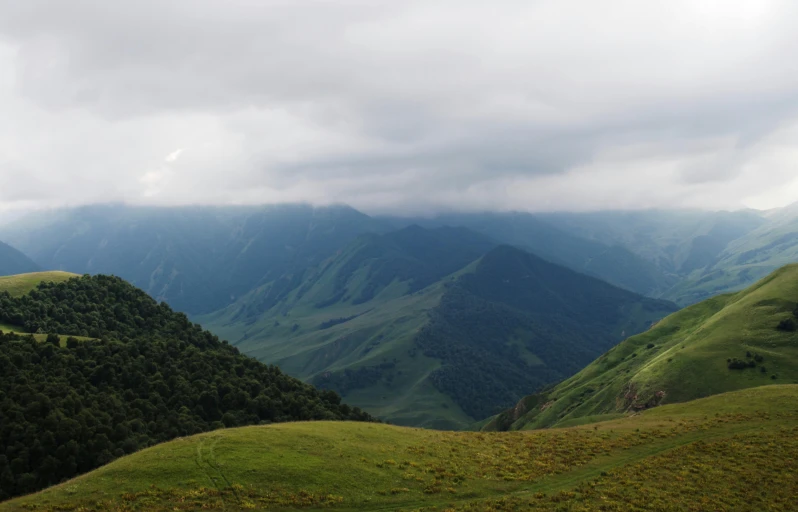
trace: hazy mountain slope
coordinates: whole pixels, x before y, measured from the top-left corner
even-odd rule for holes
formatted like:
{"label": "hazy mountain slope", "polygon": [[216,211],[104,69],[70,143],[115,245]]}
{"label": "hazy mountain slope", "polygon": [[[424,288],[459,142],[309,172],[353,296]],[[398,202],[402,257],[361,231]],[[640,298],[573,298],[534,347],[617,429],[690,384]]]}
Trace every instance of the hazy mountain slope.
{"label": "hazy mountain slope", "polygon": [[11,275],[34,272],[41,269],[35,262],[19,251],[5,243],[0,242],[0,276],[4,276]]}
{"label": "hazy mountain slope", "polygon": [[743,510],[793,511],[798,485],[795,474],[798,457],[798,415],[795,408],[798,386],[767,386],[664,407],[617,420],[573,428],[517,433],[442,432],[354,422],[293,423],[222,430],[179,439],[124,457],[81,478],[33,495],[0,504],[1,512],[80,510],[144,510],[159,512],[179,510],[373,510],[532,511],[575,510]]}
{"label": "hazy mountain slope", "polygon": [[[272,285],[262,286],[224,310],[198,319],[208,328],[229,339],[244,352],[284,368],[288,373],[343,393],[347,400],[381,417],[401,424],[459,428],[536,388],[569,375],[624,336],[647,328],[651,322],[676,309],[672,304],[645,298],[508,247],[492,249],[483,259],[478,258],[496,244],[465,229],[442,228],[433,231],[412,227],[384,235],[361,237],[276,301]],[[502,288],[504,279],[531,288],[527,294]],[[596,324],[590,315],[602,308],[603,319]]]}
{"label": "hazy mountain slope", "polygon": [[385,218],[386,222],[401,226],[413,223],[427,227],[447,225],[464,227],[484,234],[504,243],[520,247],[550,261],[599,278],[614,285],[645,295],[655,295],[667,289],[675,282],[674,278],[661,270],[657,266],[617,243],[609,244],[568,233],[531,213],[506,213],[445,214],[429,218]]}
{"label": "hazy mountain slope", "polygon": [[798,382],[798,331],[777,328],[783,320],[798,323],[798,264],[780,269],[751,287],[735,294],[721,295],[684,309],[664,319],[649,331],[626,340],[603,355],[579,373],[548,391],[525,398],[513,409],[500,415],[488,428],[538,428],[599,415],[635,410],[659,404],[685,401],[728,391],[769,384]]}
{"label": "hazy mountain slope", "polygon": [[649,210],[645,211],[612,211],[604,212],[539,214],[540,219],[573,235],[611,245],[619,245],[642,257],[668,274],[683,275],[715,263],[722,252],[731,242],[768,223],[760,213],[752,211],[718,212],[691,210]]}
{"label": "hazy mountain slope", "polygon": [[[30,336],[0,333],[0,494],[1,499],[32,492],[90,470],[152,444],[203,431],[275,421],[317,420],[370,420],[369,415],[341,403],[336,393],[322,392],[282,373],[278,368],[259,363],[218,338],[119,278],[106,276],[82,276],[58,283],[45,281],[29,293],[13,297],[5,291],[0,292],[0,323],[17,331],[50,333],[41,342]],[[95,339],[79,339],[71,336],[89,336]],[[65,340],[57,334],[70,336]]]}
{"label": "hazy mountain slope", "polygon": [[3,235],[26,250],[42,267],[81,273],[102,273],[119,275],[158,299],[166,301],[176,308],[194,314],[213,311],[225,306],[260,284],[284,278],[290,279],[322,261],[362,233],[381,229],[379,222],[348,207],[315,208],[302,205],[263,207],[198,207],[164,208],[112,205],[51,211],[33,216],[3,228]]}
{"label": "hazy mountain slope", "polygon": [[790,208],[773,212],[768,218],[768,223],[730,243],[713,264],[702,270],[691,274],[671,290],[667,295],[683,302],[694,302],[719,293],[738,290],[767,275],[783,265],[798,262],[798,217]]}

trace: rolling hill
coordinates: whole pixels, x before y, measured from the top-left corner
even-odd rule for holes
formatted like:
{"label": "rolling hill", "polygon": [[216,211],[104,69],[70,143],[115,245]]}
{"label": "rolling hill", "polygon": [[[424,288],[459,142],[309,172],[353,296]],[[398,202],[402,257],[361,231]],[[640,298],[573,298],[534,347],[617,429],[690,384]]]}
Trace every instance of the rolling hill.
{"label": "rolling hill", "polygon": [[19,251],[5,243],[0,242],[0,276],[5,276],[33,272],[40,270],[39,266],[29,258]]}
{"label": "rolling hill", "polygon": [[57,283],[65,281],[75,277],[80,277],[76,274],[59,271],[50,271],[46,272],[38,272],[24,273],[16,275],[0,276],[0,292],[6,291],[12,296],[17,297],[25,294],[36,288],[40,283],[47,282],[53,282]]}
{"label": "rolling hill", "polygon": [[[90,470],[145,447],[181,436],[227,427],[300,420],[373,420],[368,414],[342,403],[338,394],[317,389],[246,356],[162,303],[158,304],[144,292],[113,276],[82,276],[55,283],[46,272],[38,278],[49,278],[27,293],[13,296],[6,290],[0,291],[0,330],[43,334],[35,336],[0,332],[0,500],[29,493]],[[17,279],[30,287],[33,278],[29,275]]]}
{"label": "rolling hill", "polygon": [[652,322],[675,310],[674,304],[645,298],[561,267],[509,246],[497,247],[494,241],[467,230],[452,228],[424,229],[414,226],[382,235],[364,235],[315,270],[303,283],[285,287],[277,293],[272,285],[260,287],[221,312],[198,318],[207,327],[230,341],[245,353],[282,367],[286,372],[318,386],[338,390],[349,402],[397,424],[443,428],[461,428],[498,410],[502,404],[511,404],[530,390],[568,376],[626,336],[647,329]]}
{"label": "rolling hill", "polygon": [[484,428],[497,430],[538,428],[579,422],[668,403],[681,402],[725,392],[764,385],[798,382],[798,292],[798,264],[782,268],[744,291],[715,297],[684,309],[664,319],[647,332],[627,339],[600,357],[576,375],[544,392],[524,398],[512,409],[501,414]]}
{"label": "rolling hill", "polygon": [[646,411],[640,414],[588,426],[521,433],[442,432],[365,423],[338,422],[292,423],[221,430],[175,440],[131,454],[92,472],[39,493],[0,504],[1,512],[80,510],[87,511],[114,510],[183,511],[194,510],[441,510],[464,511],[566,510],[577,511],[608,510],[754,510],[793,511],[798,485],[795,475],[798,456],[798,385],[755,388]]}

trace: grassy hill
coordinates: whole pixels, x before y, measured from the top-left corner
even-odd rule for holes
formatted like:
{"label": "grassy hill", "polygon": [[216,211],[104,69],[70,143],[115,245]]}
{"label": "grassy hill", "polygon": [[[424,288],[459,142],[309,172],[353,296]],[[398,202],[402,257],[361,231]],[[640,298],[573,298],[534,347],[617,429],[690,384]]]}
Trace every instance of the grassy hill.
{"label": "grassy hill", "polygon": [[798,265],[787,265],[742,292],[718,296],[682,310],[664,319],[647,332],[627,339],[603,355],[576,375],[545,392],[527,397],[487,425],[485,429],[528,429],[589,420],[605,415],[640,409],[660,404],[686,401],[729,391],[765,385],[798,382],[798,332],[777,328],[782,322],[795,323],[798,305]]}
{"label": "grassy hill", "polygon": [[22,273],[33,272],[39,270],[39,266],[33,261],[25,255],[16,249],[5,243],[0,242],[0,276],[12,275]]}
{"label": "grassy hill", "polygon": [[458,429],[493,413],[536,388],[573,374],[597,355],[630,334],[647,329],[651,323],[676,309],[673,304],[644,298],[509,247],[495,248],[495,242],[467,230],[450,228],[430,230],[412,227],[383,235],[362,236],[299,283],[265,284],[223,311],[197,319],[246,353],[316,385],[336,390],[351,402],[386,420],[403,425]]}
{"label": "grassy hill", "polygon": [[5,276],[0,276],[0,292],[6,291],[13,296],[17,297],[25,294],[36,288],[41,282],[53,282],[57,283],[62,282],[74,277],[78,277],[77,274],[59,271],[50,271],[46,272],[36,272]]}
{"label": "grassy hill", "polygon": [[331,422],[293,423],[222,430],[174,440],[124,457],[97,470],[34,495],[0,504],[1,512],[76,510],[297,510],[546,510],[590,511],[595,510],[793,510],[798,484],[798,385],[784,385],[755,388],[664,407],[593,425],[543,431],[490,433],[433,431],[374,424]]}

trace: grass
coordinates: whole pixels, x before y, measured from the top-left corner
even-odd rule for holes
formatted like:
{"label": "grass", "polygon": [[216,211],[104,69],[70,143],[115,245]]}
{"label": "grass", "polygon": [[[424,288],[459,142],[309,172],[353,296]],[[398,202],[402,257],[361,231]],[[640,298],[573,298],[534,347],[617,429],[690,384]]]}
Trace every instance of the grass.
{"label": "grass", "polygon": [[37,272],[0,277],[0,291],[7,291],[13,296],[20,296],[25,294],[36,288],[39,283],[51,281],[56,282],[62,282],[74,277],[78,277],[78,275],[72,273],[60,271],[49,271],[45,272]]}
{"label": "grass", "polygon": [[330,422],[282,424],[216,431],[159,445],[118,460],[98,470],[39,493],[0,504],[0,512],[75,510],[288,510],[299,509],[370,510],[616,510],[791,510],[798,487],[798,385],[781,385],[740,391],[682,404],[665,406],[642,413],[591,425],[541,431],[491,433],[434,431],[375,424]]}
{"label": "grass", "polygon": [[[798,333],[776,330],[779,321],[790,317],[798,302],[798,265],[789,265],[775,272],[751,287],[735,294],[721,295],[684,309],[664,319],[647,332],[627,339],[596,360],[576,375],[542,394],[525,398],[512,413],[507,413],[487,425],[485,429],[495,429],[502,423],[511,423],[513,429],[525,429],[574,424],[583,418],[641,409],[649,405],[682,402],[726,392],[765,385],[798,383]],[[765,359],[754,367],[741,370],[728,369],[727,362],[731,357],[751,361],[756,353]]]}

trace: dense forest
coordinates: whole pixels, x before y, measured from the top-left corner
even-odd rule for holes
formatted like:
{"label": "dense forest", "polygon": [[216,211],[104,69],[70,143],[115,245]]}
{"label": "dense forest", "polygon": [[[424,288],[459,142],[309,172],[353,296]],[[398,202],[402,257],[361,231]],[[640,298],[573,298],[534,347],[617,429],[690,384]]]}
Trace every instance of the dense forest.
{"label": "dense forest", "polygon": [[474,273],[464,275],[449,285],[439,305],[430,312],[430,321],[415,338],[416,346],[427,356],[440,359],[444,364],[430,376],[439,391],[449,395],[468,414],[477,419],[485,418],[515,403],[523,396],[574,373],[620,340],[619,327],[626,322],[632,335],[647,327],[645,321],[631,321],[630,311],[641,309],[641,319],[662,316],[676,309],[674,304],[643,297],[543,260],[521,250],[502,245],[488,253],[479,263]]}
{"label": "dense forest", "polygon": [[[106,276],[82,277],[58,284],[46,283],[19,299],[0,292],[0,323],[16,325],[28,331],[52,333],[40,343],[32,337],[0,333],[0,439],[4,440],[0,457],[0,500],[32,492],[95,468],[118,457],[159,442],[217,428],[295,420],[374,420],[367,413],[340,403],[340,397],[332,391],[320,391],[240,353],[237,349],[222,341],[120,279]],[[93,337],[98,339],[81,341],[70,336],[63,345],[56,334]]]}

